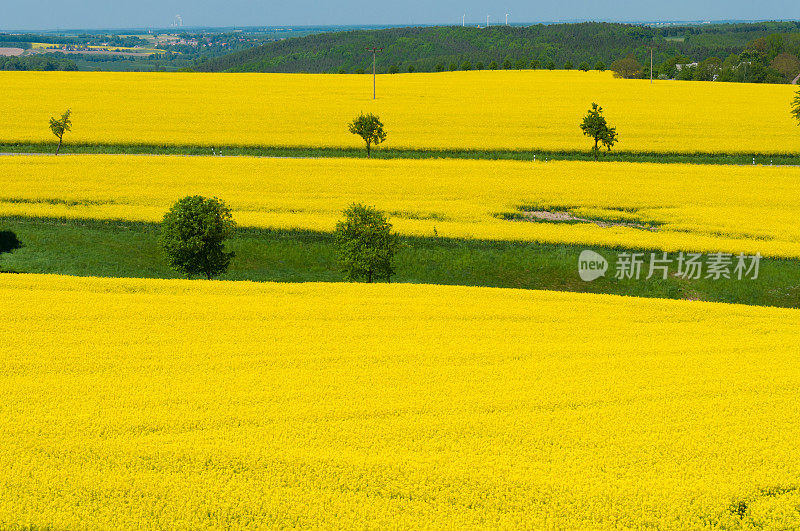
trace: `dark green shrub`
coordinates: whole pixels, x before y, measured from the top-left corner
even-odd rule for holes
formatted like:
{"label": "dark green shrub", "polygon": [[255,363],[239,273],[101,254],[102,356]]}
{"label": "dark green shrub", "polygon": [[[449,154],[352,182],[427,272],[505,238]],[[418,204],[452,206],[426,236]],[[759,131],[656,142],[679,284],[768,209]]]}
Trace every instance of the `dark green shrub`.
{"label": "dark green shrub", "polygon": [[197,196],[188,196],[175,203],[165,215],[162,224],[160,242],[169,266],[173,269],[191,277],[204,274],[208,279],[226,272],[235,253],[225,251],[224,242],[233,235],[236,226],[229,208],[220,199]]}
{"label": "dark green shrub", "polygon": [[376,280],[384,280],[388,282],[395,272],[392,266],[394,256],[399,247],[399,237],[391,231],[392,227],[384,213],[372,207],[354,203],[344,211],[345,219],[337,223],[335,231],[335,239],[337,243],[340,267],[349,281],[361,281],[372,282]]}

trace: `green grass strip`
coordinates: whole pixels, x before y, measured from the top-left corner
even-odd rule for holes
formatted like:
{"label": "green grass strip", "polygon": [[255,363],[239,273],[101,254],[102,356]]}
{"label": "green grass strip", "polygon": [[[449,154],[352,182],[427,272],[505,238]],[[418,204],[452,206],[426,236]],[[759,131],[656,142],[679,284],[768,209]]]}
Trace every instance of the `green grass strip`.
{"label": "green grass strip", "polygon": [[[197,155],[250,156],[297,158],[365,158],[365,150],[360,148],[225,146],[158,145],[136,144],[79,144],[65,143],[61,152],[67,154]],[[425,159],[438,158],[459,159],[545,161],[554,160],[568,160],[591,161],[594,157],[587,151],[492,150],[401,149],[382,147],[373,151],[373,159]],[[601,154],[601,161],[616,161],[648,163],[675,163],[755,165],[800,165],[800,153],[769,154],[753,153],[648,153],[613,151]],[[0,143],[0,153],[15,154],[31,154],[54,153],[55,145],[50,143]]]}
{"label": "green grass strip", "polygon": [[[763,306],[800,307],[800,260],[762,259],[759,280],[687,280],[673,276],[648,280],[618,280],[614,278],[613,262],[606,277],[587,283],[579,278],[577,266],[580,252],[589,247],[611,260],[624,249],[516,242],[466,240],[432,237],[402,237],[402,250],[397,254],[395,282],[533,289],[737,303]],[[21,273],[45,273],[84,276],[164,278],[181,278],[168,268],[161,254],[157,241],[160,227],[157,223],[8,217],[0,219],[0,230],[13,230],[23,243],[23,248],[0,256],[0,270]],[[345,279],[336,264],[336,247],[331,233],[307,231],[240,228],[228,245],[236,254],[229,271],[220,278],[227,280],[294,282],[339,282]]]}

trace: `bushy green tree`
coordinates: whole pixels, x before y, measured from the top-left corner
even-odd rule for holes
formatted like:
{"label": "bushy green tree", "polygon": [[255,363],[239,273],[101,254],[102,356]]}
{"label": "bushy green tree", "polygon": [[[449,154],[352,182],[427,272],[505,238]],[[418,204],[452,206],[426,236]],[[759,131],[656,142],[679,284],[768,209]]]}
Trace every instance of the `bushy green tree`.
{"label": "bushy green tree", "polygon": [[533,60],[532,60],[530,64],[530,69],[535,70],[540,69],[541,67],[541,62],[537,59]]}
{"label": "bushy green tree", "polygon": [[391,65],[388,69],[388,73],[391,74],[395,74],[399,73],[399,67],[396,65]]}
{"label": "bushy green tree", "polygon": [[350,133],[360,136],[364,140],[366,145],[367,157],[371,158],[371,148],[372,144],[378,145],[386,140],[387,135],[384,130],[383,125],[378,116],[371,113],[366,115],[362,113],[354,119],[348,126]]}
{"label": "bushy green tree", "polygon": [[[683,65],[689,64],[693,62],[693,60],[687,56],[681,55],[675,55],[665,60],[659,68],[658,73],[668,78],[673,79],[677,77],[679,72],[676,65],[680,64]],[[736,56],[736,63],[738,64],[739,60],[738,56]]]}
{"label": "bushy green tree", "polygon": [[800,61],[797,56],[786,52],[784,52],[777,55],[772,61],[770,66],[783,75],[786,82],[791,82],[800,72]]}
{"label": "bushy green tree", "polygon": [[70,131],[72,123],[70,118],[71,114],[71,110],[67,109],[59,120],[52,117],[50,119],[49,125],[52,132],[59,140],[58,146],[55,154],[58,155],[63,141],[63,137],[65,133]]}
{"label": "bushy green tree", "polygon": [[598,61],[595,65],[594,69],[601,72],[606,70],[606,66],[604,62],[602,61]]}
{"label": "bushy green tree", "polygon": [[588,72],[590,69],[589,63],[584,61],[584,62],[581,63],[578,68],[579,70],[584,72]]}
{"label": "bushy green tree", "polygon": [[641,76],[642,69],[642,65],[637,61],[633,55],[628,55],[626,58],[617,60],[612,63],[611,68],[614,72],[616,77],[628,79],[637,78]]}
{"label": "bushy green tree", "polygon": [[10,231],[0,231],[0,255],[11,252],[22,247],[22,244],[19,240],[14,232]]}
{"label": "bushy green tree", "polygon": [[470,61],[464,61],[461,66],[461,69],[465,71],[473,70],[472,69],[472,65]]}
{"label": "bushy green tree", "polygon": [[711,57],[699,63],[697,68],[694,73],[694,79],[698,81],[713,81],[721,70],[723,62],[719,57]]}
{"label": "bushy green tree", "polygon": [[14,232],[10,231],[0,231],[0,254],[7,253],[11,252],[22,247],[21,243]]}
{"label": "bushy green tree", "polygon": [[573,67],[573,63],[570,61],[566,61],[563,66],[563,69],[566,70],[571,70]]}
{"label": "bushy green tree", "polygon": [[484,70],[485,68],[485,66],[483,62],[479,61],[476,64],[476,69],[480,71]]}
{"label": "bushy green tree", "polygon": [[490,66],[489,64],[489,69],[493,70],[497,70],[498,69],[498,65],[496,61],[491,61]]}
{"label": "bushy green tree", "polygon": [[340,267],[349,281],[361,281],[372,282],[378,280],[388,281],[395,272],[392,263],[399,246],[399,237],[391,231],[392,227],[384,213],[372,207],[354,203],[343,212],[345,219],[336,223],[335,236],[338,251]]}
{"label": "bushy green tree", "polygon": [[591,137],[594,141],[594,145],[592,150],[595,160],[598,161],[599,145],[600,143],[610,151],[612,147],[618,140],[618,135],[614,127],[609,127],[602,110],[603,109],[593,102],[592,107],[584,118],[580,126],[585,136]]}
{"label": "bushy green tree", "polygon": [[173,269],[189,276],[204,275],[209,279],[225,272],[234,256],[234,252],[225,252],[224,242],[233,235],[236,226],[229,208],[220,199],[197,196],[187,196],[174,204],[163,218],[160,242],[169,266]]}

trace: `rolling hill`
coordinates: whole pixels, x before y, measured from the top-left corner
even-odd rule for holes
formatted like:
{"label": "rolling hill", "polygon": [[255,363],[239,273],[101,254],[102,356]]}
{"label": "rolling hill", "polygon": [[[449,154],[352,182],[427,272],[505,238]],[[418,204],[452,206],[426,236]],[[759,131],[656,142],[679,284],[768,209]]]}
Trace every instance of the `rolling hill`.
{"label": "rolling hill", "polygon": [[384,48],[377,58],[378,72],[434,71],[478,66],[479,61],[488,69],[493,61],[500,67],[528,68],[534,60],[543,68],[578,67],[583,63],[593,68],[600,62],[609,65],[615,60],[632,54],[642,63],[649,62],[649,48],[654,46],[656,63],[661,63],[672,57],[684,56],[694,62],[713,57],[726,58],[752,47],[765,54],[768,63],[781,51],[800,53],[799,22],[766,22],[760,23],[654,27],[612,23],[586,23],[521,26],[471,27],[413,27],[326,33],[275,42],[212,59],[195,67],[198,72],[263,72],[356,73],[372,69],[372,55],[366,48],[374,46]]}

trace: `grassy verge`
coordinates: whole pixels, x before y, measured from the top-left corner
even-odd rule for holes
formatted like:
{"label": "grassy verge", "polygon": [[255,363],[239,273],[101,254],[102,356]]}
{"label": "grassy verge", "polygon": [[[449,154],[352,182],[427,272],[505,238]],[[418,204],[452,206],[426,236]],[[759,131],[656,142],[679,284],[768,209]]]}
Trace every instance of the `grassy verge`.
{"label": "grassy verge", "polygon": [[[82,154],[141,154],[164,155],[210,155],[220,153],[225,156],[253,156],[299,158],[345,157],[350,158],[360,158],[365,156],[365,151],[360,148],[265,147],[231,146],[214,147],[204,146],[132,145],[100,144],[68,144],[63,145],[61,153]],[[413,159],[445,158],[495,160],[568,160],[591,161],[593,156],[587,151],[490,150],[397,149],[384,147],[373,151],[373,158],[384,159],[408,158]],[[716,153],[640,153],[616,151],[602,154],[600,161],[714,164],[800,165],[800,154],[766,154],[752,153],[738,154]],[[0,143],[0,153],[53,153],[56,147],[50,143]]]}
{"label": "grassy verge", "polygon": [[[615,280],[611,269],[607,277],[584,283],[577,274],[578,255],[586,247],[512,242],[458,240],[441,238],[406,237],[397,259],[395,282],[423,283],[607,293],[633,296],[699,300],[800,308],[800,260],[762,260],[759,280],[686,280],[672,276],[665,280]],[[175,278],[180,276],[168,268],[161,257],[157,242],[159,225],[146,223],[12,218],[0,218],[0,229],[14,231],[23,243],[23,248],[0,257],[0,269],[22,273],[52,273],[85,276]],[[237,255],[224,279],[286,282],[341,281],[343,277],[336,267],[336,253],[332,234],[300,231],[240,229],[230,245]],[[592,248],[610,258],[620,249]]]}

